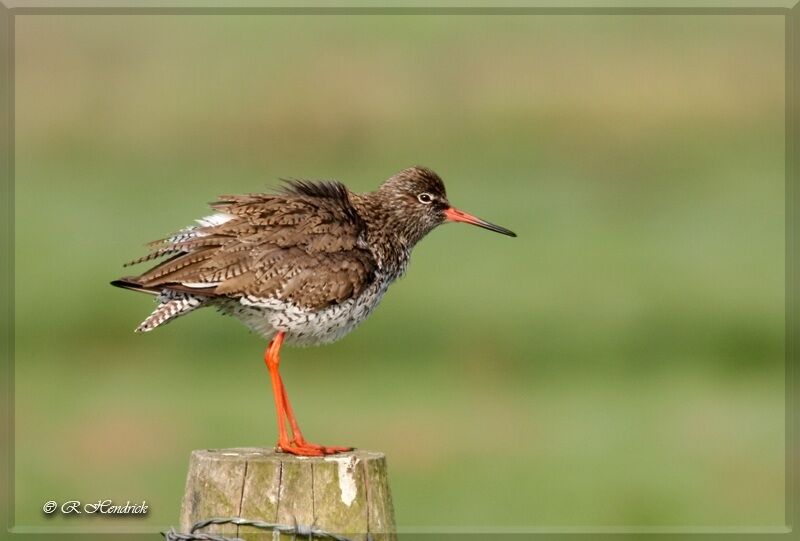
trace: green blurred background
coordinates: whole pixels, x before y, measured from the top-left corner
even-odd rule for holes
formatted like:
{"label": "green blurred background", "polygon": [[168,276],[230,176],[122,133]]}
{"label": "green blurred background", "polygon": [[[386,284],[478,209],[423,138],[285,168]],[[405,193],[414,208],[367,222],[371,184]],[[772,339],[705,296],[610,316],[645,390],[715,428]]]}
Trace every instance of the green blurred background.
{"label": "green blurred background", "polygon": [[[120,264],[143,253],[143,244],[191,223],[218,194],[260,191],[276,185],[278,177],[338,178],[357,191],[371,190],[397,170],[413,164],[429,165],[445,178],[452,203],[518,232],[515,240],[465,226],[444,226],[418,245],[407,277],[395,285],[372,317],[348,338],[327,347],[285,350],[281,370],[309,439],[387,452],[399,526],[407,530],[568,526],[774,526],[784,524],[784,22],[782,16],[288,16],[33,16],[16,17],[16,224],[15,525],[89,531],[154,530],[176,524],[189,452],[196,448],[274,445],[276,428],[262,340],[231,319],[204,310],[146,336],[131,332],[153,307],[151,298],[111,288],[107,282],[127,272]],[[45,500],[148,500],[150,516],[128,520],[47,518],[40,510]]]}

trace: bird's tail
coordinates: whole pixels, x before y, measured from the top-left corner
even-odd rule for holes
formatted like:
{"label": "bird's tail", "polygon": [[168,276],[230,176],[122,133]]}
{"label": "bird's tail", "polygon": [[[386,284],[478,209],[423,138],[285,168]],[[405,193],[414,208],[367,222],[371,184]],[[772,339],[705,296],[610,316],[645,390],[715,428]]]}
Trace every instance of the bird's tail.
{"label": "bird's tail", "polygon": [[206,304],[211,300],[207,296],[195,295],[189,292],[177,291],[170,289],[154,289],[145,287],[138,283],[135,278],[128,277],[110,282],[113,286],[156,295],[157,308],[135,329],[135,332],[148,332],[182,315],[192,311]]}
{"label": "bird's tail", "polygon": [[178,317],[204,305],[208,300],[208,298],[195,296],[188,293],[166,290],[157,296],[158,307],[135,329],[135,332],[148,332],[160,326],[169,322]]}

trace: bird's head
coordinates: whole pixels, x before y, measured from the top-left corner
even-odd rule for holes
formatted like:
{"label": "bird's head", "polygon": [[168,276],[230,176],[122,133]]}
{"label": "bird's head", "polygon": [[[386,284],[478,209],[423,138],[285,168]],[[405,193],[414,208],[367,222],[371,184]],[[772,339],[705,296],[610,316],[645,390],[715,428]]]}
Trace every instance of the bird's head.
{"label": "bird's head", "polygon": [[426,167],[416,166],[398,172],[382,184],[377,193],[387,200],[396,220],[405,225],[404,227],[412,244],[419,240],[436,227],[447,222],[461,222],[471,224],[515,238],[516,234],[509,230],[481,219],[455,208],[449,203],[443,181],[436,173]]}

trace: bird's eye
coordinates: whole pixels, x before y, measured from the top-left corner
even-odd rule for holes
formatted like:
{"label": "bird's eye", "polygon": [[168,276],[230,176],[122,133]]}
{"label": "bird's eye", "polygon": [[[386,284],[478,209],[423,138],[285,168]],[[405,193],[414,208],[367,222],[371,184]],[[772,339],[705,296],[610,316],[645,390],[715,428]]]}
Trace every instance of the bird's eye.
{"label": "bird's eye", "polygon": [[425,204],[429,204],[433,201],[433,197],[431,194],[427,193],[422,193],[418,195],[418,199],[421,203]]}

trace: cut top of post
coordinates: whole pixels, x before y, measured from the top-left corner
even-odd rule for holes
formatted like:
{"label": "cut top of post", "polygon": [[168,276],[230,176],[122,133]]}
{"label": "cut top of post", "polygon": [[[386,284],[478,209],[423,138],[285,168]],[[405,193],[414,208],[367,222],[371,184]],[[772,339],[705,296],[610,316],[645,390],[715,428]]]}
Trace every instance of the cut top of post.
{"label": "cut top of post", "polygon": [[[300,457],[264,448],[227,448],[192,451],[180,519],[181,532],[189,532],[194,523],[212,518],[236,517],[289,527],[314,528],[357,540],[380,534],[381,539],[394,539],[395,524],[384,454],[376,451],[358,450],[322,457]],[[262,531],[250,526],[229,525],[210,525],[197,531],[241,537]]]}

